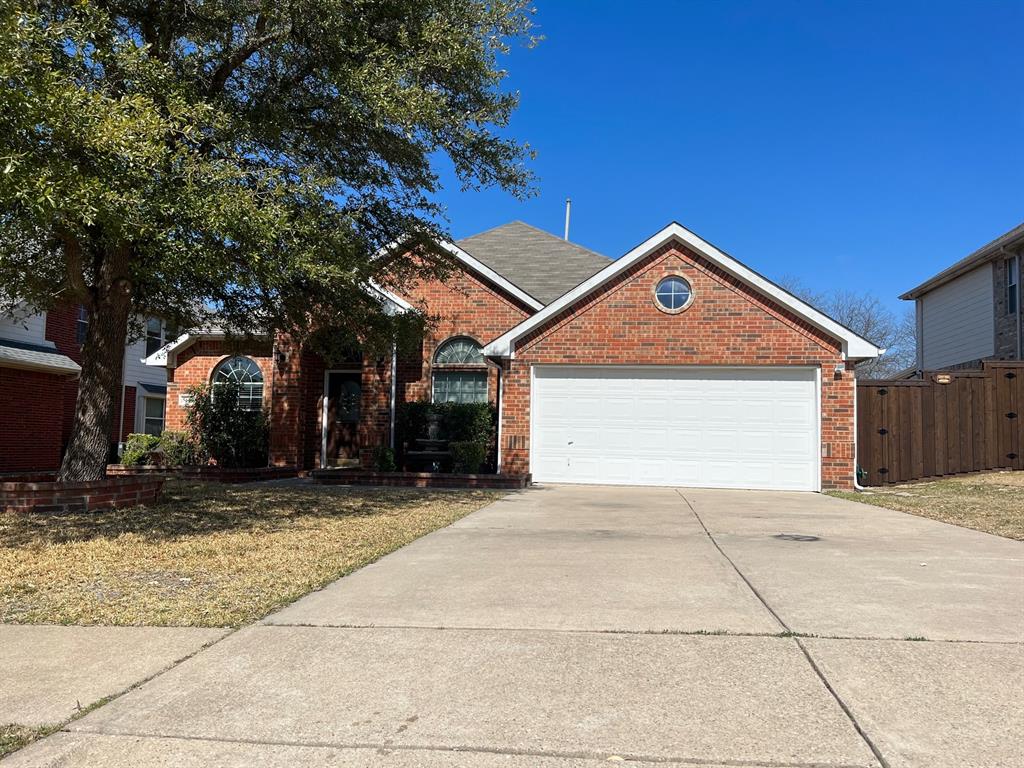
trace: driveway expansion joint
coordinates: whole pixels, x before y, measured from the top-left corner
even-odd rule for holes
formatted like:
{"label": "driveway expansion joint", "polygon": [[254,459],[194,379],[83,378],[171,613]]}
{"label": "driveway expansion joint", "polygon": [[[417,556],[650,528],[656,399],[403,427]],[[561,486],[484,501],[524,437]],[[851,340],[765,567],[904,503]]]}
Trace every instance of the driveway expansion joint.
{"label": "driveway expansion joint", "polygon": [[246,739],[217,736],[197,736],[100,728],[94,730],[86,729],[70,730],[62,728],[62,732],[85,736],[106,736],[140,738],[262,746],[271,746],[345,750],[375,750],[381,753],[396,752],[430,752],[497,755],[503,756],[608,761],[611,757],[620,758],[626,763],[647,763],[690,766],[729,766],[733,768],[867,768],[859,763],[769,761],[736,759],[709,759],[693,757],[633,754],[626,752],[594,752],[583,750],[520,749],[509,747],[493,747],[466,745],[396,744],[389,742],[339,742],[308,740]]}
{"label": "driveway expansion joint", "polygon": [[804,656],[813,671],[844,713],[857,733],[871,751],[882,768],[891,768],[890,764],[858,721],[853,712],[823,672],[799,637],[773,608],[717,541],[691,502],[680,490],[676,489],[677,494],[681,497],[704,531],[710,541],[769,613],[790,635]]}
{"label": "driveway expansion joint", "polygon": [[641,629],[615,628],[586,628],[530,626],[438,625],[423,624],[367,623],[331,623],[273,622],[265,620],[249,626],[273,628],[306,628],[352,630],[405,630],[451,632],[491,632],[608,635],[686,636],[703,637],[801,639],[847,641],[859,642],[868,641],[878,641],[908,643],[997,646],[1024,646],[1024,641],[999,641],[942,638],[937,639],[890,636],[835,635],[804,633],[787,630],[776,632],[747,632],[731,630]]}

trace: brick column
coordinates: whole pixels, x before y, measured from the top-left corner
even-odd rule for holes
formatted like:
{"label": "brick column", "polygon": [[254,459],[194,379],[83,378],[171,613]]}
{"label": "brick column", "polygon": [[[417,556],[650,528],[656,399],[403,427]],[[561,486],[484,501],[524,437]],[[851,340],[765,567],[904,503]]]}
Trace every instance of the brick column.
{"label": "brick column", "polygon": [[306,422],[306,412],[302,384],[302,350],[300,344],[285,333],[277,333],[272,356],[273,376],[270,419],[270,439],[269,462],[271,466],[285,466],[302,468]]}

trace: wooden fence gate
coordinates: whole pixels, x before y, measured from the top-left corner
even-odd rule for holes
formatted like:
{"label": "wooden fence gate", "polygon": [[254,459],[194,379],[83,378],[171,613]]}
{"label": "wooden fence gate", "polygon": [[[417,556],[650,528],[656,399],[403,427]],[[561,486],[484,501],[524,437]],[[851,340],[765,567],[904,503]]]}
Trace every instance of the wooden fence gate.
{"label": "wooden fence gate", "polygon": [[1024,362],[984,362],[981,370],[927,372],[921,380],[864,380],[857,383],[857,444],[860,481],[863,485],[880,485],[992,469],[1024,469]]}

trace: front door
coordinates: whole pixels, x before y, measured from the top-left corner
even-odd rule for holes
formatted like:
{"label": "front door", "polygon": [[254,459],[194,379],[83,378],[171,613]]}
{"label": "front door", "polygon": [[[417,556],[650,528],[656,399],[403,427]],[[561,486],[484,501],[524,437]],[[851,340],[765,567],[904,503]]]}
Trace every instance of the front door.
{"label": "front door", "polygon": [[350,466],[359,464],[359,425],[361,406],[361,370],[331,371],[327,374],[324,415],[325,421],[325,465],[330,466]]}

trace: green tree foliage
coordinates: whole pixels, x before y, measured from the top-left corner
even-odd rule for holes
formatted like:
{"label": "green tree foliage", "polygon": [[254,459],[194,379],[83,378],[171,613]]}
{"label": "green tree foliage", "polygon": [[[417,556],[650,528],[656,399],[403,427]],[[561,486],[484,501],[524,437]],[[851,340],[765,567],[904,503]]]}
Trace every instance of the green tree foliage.
{"label": "green tree foliage", "polygon": [[[529,149],[503,134],[518,97],[503,90],[499,58],[513,42],[532,43],[530,10],[522,0],[52,0],[0,0],[0,297],[45,309],[61,303],[82,303],[91,311],[74,432],[61,474],[67,480],[101,476],[129,318],[155,315],[189,330],[212,321],[238,334],[277,330],[338,329],[326,336],[368,343],[406,333],[423,318],[389,316],[369,282],[399,287],[416,278],[444,274],[449,263],[430,246],[445,235],[434,193],[439,189],[437,162],[449,162],[465,188],[496,185],[518,196],[530,193]],[[420,254],[414,259],[381,248],[399,239]]]}

